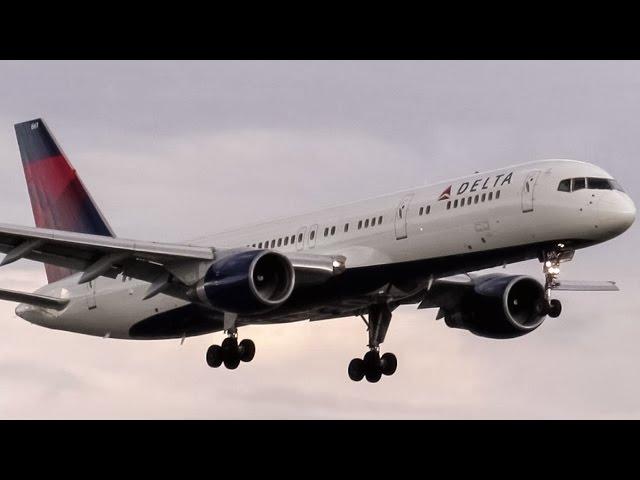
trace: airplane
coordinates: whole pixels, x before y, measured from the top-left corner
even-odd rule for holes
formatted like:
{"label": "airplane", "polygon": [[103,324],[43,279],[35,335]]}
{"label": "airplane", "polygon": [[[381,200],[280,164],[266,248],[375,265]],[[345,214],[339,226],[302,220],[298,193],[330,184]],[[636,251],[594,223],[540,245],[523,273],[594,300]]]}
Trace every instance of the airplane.
{"label": "airplane", "polygon": [[[133,340],[178,339],[224,331],[224,341],[207,349],[206,362],[211,367],[233,369],[255,357],[255,342],[237,337],[241,326],[362,317],[367,329],[368,349],[362,358],[352,359],[347,370],[350,380],[374,382],[397,371],[397,357],[392,353],[380,353],[394,310],[403,305],[418,305],[418,309],[438,308],[436,320],[485,338],[510,339],[534,332],[548,317],[557,318],[563,307],[552,291],[618,291],[615,282],[566,281],[559,278],[561,263],[573,260],[575,251],[610,240],[626,231],[635,221],[636,209],[632,200],[612,176],[596,165],[575,160],[557,159],[524,163],[296,216],[178,243],[164,243],[118,238],[42,118],[16,124],[15,129],[36,227],[0,224],[0,252],[5,253],[0,267],[24,259],[45,263],[48,284],[32,293],[0,289],[0,299],[17,302],[16,314],[31,323],[48,328],[96,336]],[[544,282],[527,275],[477,273],[483,270],[532,259],[542,262]]]}

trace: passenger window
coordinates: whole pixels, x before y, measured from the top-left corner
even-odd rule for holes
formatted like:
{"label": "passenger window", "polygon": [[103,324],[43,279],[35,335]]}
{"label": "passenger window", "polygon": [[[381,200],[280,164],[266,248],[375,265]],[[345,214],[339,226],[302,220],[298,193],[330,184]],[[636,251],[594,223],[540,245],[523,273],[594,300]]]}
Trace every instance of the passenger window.
{"label": "passenger window", "polygon": [[447,207],[446,207],[448,211],[451,207],[451,201],[448,201],[447,203]]}
{"label": "passenger window", "polygon": [[454,202],[454,203],[453,207],[456,208],[458,207],[458,201],[457,198]]}
{"label": "passenger window", "polygon": [[291,238],[291,244],[293,245],[295,242],[295,235],[292,235]]}
{"label": "passenger window", "polygon": [[331,234],[332,236],[335,235],[336,228],[337,227],[333,226],[331,228]]}
{"label": "passenger window", "polygon": [[472,201],[472,197],[468,197],[467,200],[467,205],[471,205]]}
{"label": "passenger window", "polygon": [[262,248],[262,243],[261,241],[258,245],[258,248]]}
{"label": "passenger window", "polygon": [[284,238],[284,246],[287,246],[289,242],[289,238],[288,236]]}
{"label": "passenger window", "polygon": [[573,180],[573,186],[572,191],[576,191],[581,189],[585,189],[586,185],[585,178],[576,178],[574,179]]}
{"label": "passenger window", "polygon": [[324,237],[327,237],[329,232],[329,228],[327,226],[324,231]]}
{"label": "passenger window", "polygon": [[500,198],[500,191],[499,189],[496,193],[495,198],[498,199]]}
{"label": "passenger window", "polygon": [[315,230],[312,230],[310,234],[310,240],[314,240],[315,238],[315,232],[316,234]]}
{"label": "passenger window", "polygon": [[347,233],[349,229],[349,223],[346,223],[344,226],[344,232]]}
{"label": "passenger window", "polygon": [[476,195],[474,199],[474,203],[477,204],[479,200],[479,195]]}
{"label": "passenger window", "polygon": [[423,215],[424,207],[420,207],[419,211],[419,215],[421,216]]}
{"label": "passenger window", "polygon": [[485,202],[486,196],[486,195],[484,192],[481,197],[481,202]]}
{"label": "passenger window", "polygon": [[361,219],[358,223],[358,229],[361,229],[362,227],[362,221]]}
{"label": "passenger window", "polygon": [[558,186],[558,191],[569,192],[571,191],[571,180],[569,179],[565,179],[560,182]]}
{"label": "passenger window", "polygon": [[275,246],[275,239],[271,240],[271,248],[274,248]]}
{"label": "passenger window", "polygon": [[298,236],[298,243],[301,243],[303,240],[303,235],[301,232]]}
{"label": "passenger window", "polygon": [[488,197],[488,201],[491,201],[493,197],[493,192],[489,192]]}
{"label": "passenger window", "polygon": [[429,204],[426,208],[426,214],[429,214],[430,212],[430,206]]}
{"label": "passenger window", "polygon": [[369,219],[366,219],[365,222],[364,227],[367,228],[369,227]]}
{"label": "passenger window", "polygon": [[382,224],[383,220],[383,216],[379,216],[378,219],[378,223],[379,225]]}
{"label": "passenger window", "polygon": [[374,217],[371,222],[371,225],[372,227],[376,225],[376,218]]}

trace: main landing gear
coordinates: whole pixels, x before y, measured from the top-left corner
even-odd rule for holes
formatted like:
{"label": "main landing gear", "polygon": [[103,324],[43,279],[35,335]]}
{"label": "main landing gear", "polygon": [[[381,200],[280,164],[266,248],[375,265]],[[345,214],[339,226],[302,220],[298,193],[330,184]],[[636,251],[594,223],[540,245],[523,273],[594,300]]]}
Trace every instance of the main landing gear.
{"label": "main landing gear", "polygon": [[380,356],[379,347],[384,340],[392,316],[390,308],[387,304],[371,306],[368,313],[369,321],[364,323],[367,323],[369,338],[369,350],[362,359],[358,358],[352,360],[349,365],[348,372],[350,379],[354,381],[360,381],[366,377],[367,381],[374,383],[378,382],[383,375],[391,376],[396,370],[397,366],[397,357],[392,353],[386,353]]}
{"label": "main landing gear", "polygon": [[211,345],[207,351],[206,360],[208,365],[213,368],[218,368],[224,363],[226,368],[232,370],[237,368],[241,362],[249,362],[254,358],[255,352],[255,345],[253,341],[249,339],[244,339],[238,344],[237,331],[228,331],[228,336],[224,340],[221,346],[217,345]]}
{"label": "main landing gear", "polygon": [[559,250],[552,250],[543,252],[541,258],[543,265],[543,272],[545,276],[545,286],[546,314],[553,319],[559,317],[562,311],[562,305],[560,301],[556,299],[551,299],[551,290],[558,285],[558,279],[560,272],[560,263],[569,261],[573,258],[574,250],[561,250],[565,246],[562,244],[558,244]]}

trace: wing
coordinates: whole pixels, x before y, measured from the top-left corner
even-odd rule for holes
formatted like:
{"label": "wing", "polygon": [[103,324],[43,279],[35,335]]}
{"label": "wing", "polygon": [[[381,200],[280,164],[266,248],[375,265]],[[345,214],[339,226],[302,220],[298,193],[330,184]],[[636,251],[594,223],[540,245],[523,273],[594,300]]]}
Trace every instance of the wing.
{"label": "wing", "polygon": [[[460,300],[468,291],[474,287],[474,276],[462,275],[443,278],[434,281],[430,288],[425,289],[421,295],[417,295],[405,303],[415,303],[420,302],[419,309],[432,308],[451,309],[456,307]],[[564,291],[619,291],[615,281],[576,281],[568,280],[562,281],[558,280],[551,287],[552,290]]]}
{"label": "wing", "polygon": [[[182,284],[188,286],[195,284],[204,274],[209,265],[219,256],[235,250],[185,244],[177,244],[142,241],[47,229],[0,224],[0,252],[7,253],[0,265],[6,265],[22,258],[64,267],[83,272],[78,283],[88,282],[100,276],[116,277],[119,273],[151,283],[150,294],[160,293],[173,276]],[[345,257],[302,254],[286,254],[303,282],[323,282],[330,276],[343,272]]]}

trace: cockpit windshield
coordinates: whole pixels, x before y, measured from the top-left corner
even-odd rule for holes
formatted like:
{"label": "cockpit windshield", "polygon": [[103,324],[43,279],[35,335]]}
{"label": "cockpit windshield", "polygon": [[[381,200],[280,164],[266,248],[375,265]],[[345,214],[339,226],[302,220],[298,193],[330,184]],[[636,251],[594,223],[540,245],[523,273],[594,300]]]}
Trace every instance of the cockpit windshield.
{"label": "cockpit windshield", "polygon": [[581,177],[579,178],[565,179],[560,182],[558,187],[558,191],[571,192],[583,189],[602,190],[616,190],[624,192],[621,186],[613,179],[590,177],[585,178]]}

